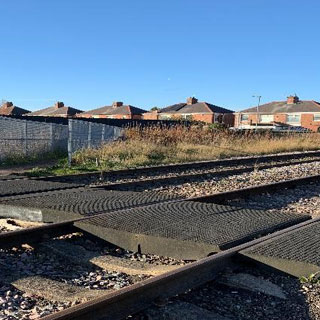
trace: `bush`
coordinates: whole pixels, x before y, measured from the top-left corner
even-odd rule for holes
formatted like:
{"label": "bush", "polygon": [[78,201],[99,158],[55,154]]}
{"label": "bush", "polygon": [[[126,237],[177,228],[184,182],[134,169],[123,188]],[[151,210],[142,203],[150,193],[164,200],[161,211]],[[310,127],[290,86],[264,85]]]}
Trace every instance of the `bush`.
{"label": "bush", "polygon": [[99,163],[99,169],[107,170],[111,168],[118,168],[133,167],[157,164],[175,163],[202,160],[206,160],[236,156],[275,153],[282,152],[312,150],[320,149],[320,134],[314,133],[292,134],[292,133],[277,135],[267,131],[258,133],[254,131],[240,132],[231,131],[220,126],[211,126],[193,125],[189,127],[177,124],[176,126],[170,127],[162,127],[158,126],[143,128],[137,127],[125,129],[125,141],[119,141],[107,144],[98,149],[89,149],[78,151],[74,157],[74,162],[76,166],[81,166],[86,165],[91,166],[96,163]]}

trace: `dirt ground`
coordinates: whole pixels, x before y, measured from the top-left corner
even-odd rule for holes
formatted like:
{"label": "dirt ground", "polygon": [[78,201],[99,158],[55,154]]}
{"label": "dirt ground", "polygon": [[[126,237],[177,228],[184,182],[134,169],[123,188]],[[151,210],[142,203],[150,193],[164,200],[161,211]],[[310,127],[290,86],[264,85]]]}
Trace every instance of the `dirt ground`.
{"label": "dirt ground", "polygon": [[3,176],[13,174],[22,174],[27,171],[32,169],[33,168],[37,167],[42,168],[46,168],[46,167],[55,165],[57,162],[57,160],[48,160],[45,162],[36,162],[27,164],[19,165],[15,165],[3,167],[0,167],[0,176]]}

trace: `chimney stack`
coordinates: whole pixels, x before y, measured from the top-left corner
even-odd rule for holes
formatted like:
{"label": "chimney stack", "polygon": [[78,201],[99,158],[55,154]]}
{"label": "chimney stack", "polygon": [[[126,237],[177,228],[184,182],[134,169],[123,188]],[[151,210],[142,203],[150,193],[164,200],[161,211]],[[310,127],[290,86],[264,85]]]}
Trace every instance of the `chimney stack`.
{"label": "chimney stack", "polygon": [[112,107],[115,108],[119,107],[123,105],[123,102],[116,101],[112,103]]}
{"label": "chimney stack", "polygon": [[5,102],[4,102],[2,106],[5,108],[13,107],[13,103],[11,102],[7,102],[9,101]]}
{"label": "chimney stack", "polygon": [[299,100],[298,96],[294,95],[295,96],[291,95],[287,97],[287,104],[295,104],[299,102]]}
{"label": "chimney stack", "polygon": [[56,109],[64,107],[64,103],[63,102],[59,102],[59,101],[55,103],[55,107],[58,108]]}
{"label": "chimney stack", "polygon": [[187,105],[191,105],[196,103],[199,101],[194,97],[188,97],[187,100]]}

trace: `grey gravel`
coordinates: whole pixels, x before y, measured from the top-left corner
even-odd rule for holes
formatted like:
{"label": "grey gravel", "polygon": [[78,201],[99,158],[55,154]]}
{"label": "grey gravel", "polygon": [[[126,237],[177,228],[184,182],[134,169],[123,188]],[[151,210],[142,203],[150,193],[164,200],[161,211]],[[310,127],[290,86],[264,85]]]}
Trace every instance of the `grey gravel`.
{"label": "grey gravel", "polygon": [[[234,273],[245,273],[269,282],[281,288],[287,298],[286,300],[261,293],[234,287],[230,287],[219,283],[221,281],[212,281],[196,289],[192,289],[187,292],[169,300],[167,305],[184,302],[192,304],[202,309],[226,318],[232,320],[288,320],[319,320],[319,312],[313,316],[312,310],[317,307],[313,307],[307,303],[311,300],[319,302],[319,290],[317,295],[304,292],[298,279],[264,270],[259,268],[247,266],[243,266]],[[148,309],[127,318],[135,320],[155,320],[159,318],[153,316]],[[217,280],[229,275],[231,271],[226,271],[217,276]],[[198,316],[197,320],[202,320]]]}
{"label": "grey gravel", "polygon": [[[47,315],[65,309],[82,301],[67,302],[63,303],[56,301],[49,301],[38,296],[34,295],[27,295],[10,284],[15,280],[26,277],[39,276],[68,284],[82,287],[87,289],[100,290],[117,290],[150,277],[143,274],[134,275],[130,275],[112,270],[103,270],[93,265],[91,267],[70,263],[60,257],[41,249],[34,248],[28,245],[24,245],[20,248],[0,249],[0,320],[31,319],[38,319]],[[145,263],[155,264],[182,265],[186,262],[153,255],[147,255],[131,252],[115,247],[91,240],[87,239],[80,233],[76,233],[57,238],[82,246],[87,250],[100,252],[98,254],[112,255],[126,259],[147,262]]]}
{"label": "grey gravel", "polygon": [[249,173],[245,173],[237,175],[233,175],[221,178],[217,177],[213,177],[212,179],[203,179],[197,182],[195,181],[174,186],[169,186],[154,188],[150,185],[149,191],[151,188],[154,190],[165,193],[173,194],[184,197],[192,197],[208,195],[214,193],[240,189],[247,187],[254,186],[296,178],[305,177],[311,175],[320,174],[320,161],[315,161],[317,162],[293,165],[288,165],[284,167],[280,167],[262,170],[257,170]]}
{"label": "grey gravel", "polygon": [[[210,177],[213,177],[220,173],[223,175],[224,171],[235,169],[254,168],[255,170],[259,170],[259,167],[265,165],[281,165],[285,166],[290,165],[301,162],[315,161],[319,160],[319,157],[307,156],[303,158],[298,159],[264,162],[256,164],[240,164],[232,166],[228,166],[218,165],[212,168],[208,167],[204,164],[202,168],[198,169],[191,168],[181,169],[176,169],[168,167],[167,172],[163,172],[154,170],[148,173],[140,173],[136,174],[134,173],[130,173],[123,175],[107,175],[103,178],[99,179],[99,181],[91,182],[91,185],[106,185],[114,183],[132,182],[136,181],[147,180],[154,182],[155,179],[174,177],[180,177],[184,175],[203,175]],[[204,179],[201,176],[197,178]]]}
{"label": "grey gravel", "polygon": [[294,213],[307,214],[315,218],[320,216],[320,182],[318,183],[312,183],[296,187],[293,189],[278,190],[276,194],[267,194],[251,196],[244,199],[240,199],[228,201],[228,204],[238,206],[259,209],[270,211],[280,211],[288,213]]}

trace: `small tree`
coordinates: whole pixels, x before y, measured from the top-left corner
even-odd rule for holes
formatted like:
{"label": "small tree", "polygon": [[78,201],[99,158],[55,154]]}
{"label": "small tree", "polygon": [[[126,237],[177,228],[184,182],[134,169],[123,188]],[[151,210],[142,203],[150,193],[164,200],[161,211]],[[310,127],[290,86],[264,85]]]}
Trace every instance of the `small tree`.
{"label": "small tree", "polygon": [[152,111],[158,111],[161,109],[159,108],[155,106],[156,107],[153,107],[149,110]]}

